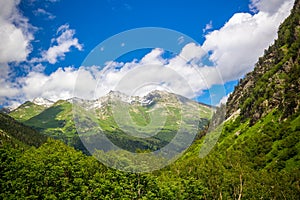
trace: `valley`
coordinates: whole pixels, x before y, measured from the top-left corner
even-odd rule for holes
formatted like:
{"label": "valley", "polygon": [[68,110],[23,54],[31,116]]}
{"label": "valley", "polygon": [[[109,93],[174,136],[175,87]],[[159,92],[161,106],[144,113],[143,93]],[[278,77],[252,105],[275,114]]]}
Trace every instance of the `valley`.
{"label": "valley", "polygon": [[[204,199],[300,199],[300,53],[300,1],[296,0],[290,15],[279,27],[278,37],[258,60],[253,70],[240,79],[225,104],[215,107],[204,105],[175,94],[156,90],[143,97],[130,97],[114,90],[99,99],[84,100],[77,98],[53,102],[40,98],[23,104],[8,114],[0,112],[0,199]],[[176,150],[181,148],[181,142],[188,138],[193,138],[191,145],[176,159],[159,169],[139,172],[136,167],[150,169],[161,161],[159,156],[152,158],[147,153],[160,149],[170,142]],[[123,148],[125,151],[101,148],[97,142],[98,133],[102,133],[114,143]],[[181,137],[174,142],[172,140],[180,129]],[[109,167],[100,161],[102,157],[110,163]],[[145,160],[130,159],[137,154]],[[206,152],[205,146],[212,143],[213,147]],[[223,111],[226,111],[225,121],[221,120]],[[85,148],[81,141],[88,145],[89,149]],[[152,160],[151,164],[146,163],[147,159]]]}

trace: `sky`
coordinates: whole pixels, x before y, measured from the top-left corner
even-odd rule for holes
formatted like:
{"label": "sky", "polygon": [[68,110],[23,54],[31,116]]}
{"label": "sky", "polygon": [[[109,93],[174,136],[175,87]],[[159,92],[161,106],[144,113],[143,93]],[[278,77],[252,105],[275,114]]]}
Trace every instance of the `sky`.
{"label": "sky", "polygon": [[85,1],[63,0],[0,0],[0,107],[6,106],[13,108],[28,100],[32,100],[37,97],[42,97],[54,101],[71,98],[75,96],[82,98],[97,98],[106,94],[111,90],[119,90],[130,95],[142,95],[151,90],[158,89],[170,91],[211,105],[218,105],[225,102],[240,78],[253,69],[259,57],[263,55],[264,50],[273,43],[277,36],[278,27],[289,14],[295,0],[232,0],[228,1],[216,0],[175,0],[171,1],[151,0],[91,0]]}

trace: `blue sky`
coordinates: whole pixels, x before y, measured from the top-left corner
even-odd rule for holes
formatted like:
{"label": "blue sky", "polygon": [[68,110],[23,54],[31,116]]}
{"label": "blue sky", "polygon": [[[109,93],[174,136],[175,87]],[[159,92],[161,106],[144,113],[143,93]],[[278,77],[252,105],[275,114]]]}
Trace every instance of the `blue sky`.
{"label": "blue sky", "polygon": [[[203,30],[208,23],[212,20],[214,28],[219,29],[235,12],[245,12],[249,10],[247,1],[234,0],[227,2],[219,0],[215,1],[202,1],[194,0],[180,1],[176,0],[171,2],[167,1],[156,0],[152,1],[139,1],[133,0],[129,1],[121,0],[90,0],[86,2],[69,0],[61,0],[54,3],[45,3],[45,1],[37,1],[30,4],[31,0],[21,1],[20,8],[24,15],[28,17],[32,25],[40,29],[35,34],[35,38],[38,42],[33,42],[34,50],[38,52],[39,48],[45,49],[49,47],[50,40],[54,37],[57,30],[62,24],[69,24],[71,29],[76,29],[76,36],[84,46],[84,52],[72,51],[66,59],[60,61],[60,65],[53,65],[48,68],[48,73],[55,70],[59,67],[73,65],[78,67],[90,51],[99,43],[108,38],[114,35],[127,30],[142,27],[160,27],[167,28],[181,32],[191,37],[201,44],[204,41]],[[47,14],[41,14],[37,16],[33,13],[39,9],[43,9],[56,17],[50,21]],[[31,56],[35,56],[33,51]]]}
{"label": "blue sky", "polygon": [[[72,98],[74,86],[86,91],[87,89],[76,86],[76,79],[79,72],[84,75],[84,85],[93,89],[98,88],[101,96],[117,84],[108,78],[114,76],[117,81],[131,70],[137,68],[142,64],[158,63],[180,73],[190,81],[191,88],[195,91],[194,95],[190,95],[181,88],[176,88],[179,84],[171,81],[169,85],[174,85],[172,91],[179,93],[202,102],[217,105],[221,99],[224,103],[228,94],[232,92],[239,79],[253,69],[255,63],[262,54],[264,49],[268,47],[276,37],[276,33],[279,25],[288,15],[294,0],[233,0],[229,1],[213,0],[184,0],[163,1],[159,0],[146,1],[128,0],[91,0],[85,1],[63,0],[9,0],[0,2],[0,29],[5,30],[0,33],[0,105],[14,107],[25,101],[39,96],[54,100]],[[173,30],[188,36],[194,40],[193,46],[186,42],[178,54],[191,60],[187,63],[183,63],[176,58],[176,56],[159,47],[133,52],[129,55],[124,55],[112,63],[123,69],[121,75],[106,66],[95,67],[88,70],[80,66],[92,50],[105,40],[121,32],[142,27],[158,27]],[[206,87],[194,84],[198,77],[190,76],[194,72],[189,70],[189,63],[199,61],[200,50],[204,50],[213,65],[209,67],[199,66],[199,70],[205,77]],[[108,69],[103,80],[95,78],[103,68]],[[215,77],[216,70],[221,74],[223,82],[218,81]],[[215,96],[212,101],[211,96]]]}

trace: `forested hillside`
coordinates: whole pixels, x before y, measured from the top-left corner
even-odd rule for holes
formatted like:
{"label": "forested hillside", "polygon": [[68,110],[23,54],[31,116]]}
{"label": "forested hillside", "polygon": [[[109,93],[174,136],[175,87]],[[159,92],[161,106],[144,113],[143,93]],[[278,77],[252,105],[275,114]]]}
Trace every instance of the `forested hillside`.
{"label": "forested hillside", "polygon": [[[183,156],[174,163],[160,170],[149,173],[126,173],[106,167],[91,156],[87,156],[59,141],[49,139],[44,144],[32,129],[22,126],[6,115],[0,115],[5,123],[1,121],[0,134],[1,134],[0,199],[167,199],[300,199],[300,95],[299,91],[300,85],[300,47],[300,1],[296,0],[292,13],[279,28],[278,38],[259,60],[254,70],[241,80],[233,93],[230,97],[226,106],[228,119],[224,122],[221,135],[217,143],[209,154],[203,158],[199,157],[199,151],[203,145],[204,137],[197,139]],[[214,137],[214,131],[208,134],[204,131],[201,136],[209,135]],[[4,142],[8,136],[12,136],[16,139]],[[36,144],[29,142],[26,138],[31,138]],[[26,148],[20,147],[26,144]]]}
{"label": "forested hillside", "polygon": [[1,133],[0,138],[2,143],[10,142],[15,143],[11,141],[18,141],[23,144],[37,147],[39,146],[47,140],[46,136],[31,128],[26,126],[21,123],[16,121],[11,117],[6,114],[0,112],[0,131]]}

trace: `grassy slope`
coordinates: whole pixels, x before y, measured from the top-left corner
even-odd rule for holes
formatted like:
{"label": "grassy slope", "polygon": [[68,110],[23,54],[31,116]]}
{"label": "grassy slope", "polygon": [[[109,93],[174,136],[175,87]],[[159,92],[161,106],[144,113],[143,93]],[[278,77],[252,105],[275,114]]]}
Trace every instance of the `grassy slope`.
{"label": "grassy slope", "polygon": [[204,138],[195,142],[184,155],[178,161],[162,170],[155,173],[162,184],[174,181],[181,178],[186,179],[193,177],[198,184],[208,189],[204,192],[207,199],[219,199],[221,194],[223,199],[231,199],[238,198],[242,184],[242,195],[244,199],[296,199],[300,197],[299,181],[300,179],[300,112],[289,117],[285,122],[279,123],[281,112],[275,109],[252,126],[249,126],[249,120],[241,123],[241,117],[227,121],[225,124],[218,142],[207,156],[203,158],[198,157],[200,150],[203,145]]}
{"label": "grassy slope", "polygon": [[160,181],[165,182],[167,177],[173,177],[172,179],[193,177],[197,180],[206,188],[205,195],[206,199],[239,199],[240,194],[243,199],[300,199],[300,189],[299,185],[300,175],[300,127],[299,92],[300,56],[299,52],[300,44],[299,36],[300,30],[300,16],[299,12],[300,6],[299,0],[297,0],[292,14],[280,27],[278,40],[266,52],[265,56],[260,58],[256,68],[243,79],[230,97],[227,104],[228,116],[240,108],[242,113],[235,119],[231,119],[225,123],[220,138],[209,155],[203,158],[199,158],[199,152],[203,144],[204,138],[195,142],[181,159],[171,166],[158,173]]}
{"label": "grassy slope", "polygon": [[31,102],[27,101],[16,109],[14,110],[10,113],[8,114],[11,116],[15,119],[21,122],[22,122],[26,121],[35,116],[39,114],[47,108],[41,105],[37,105]]}

